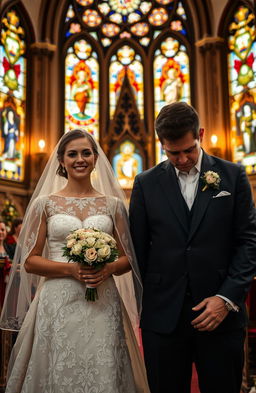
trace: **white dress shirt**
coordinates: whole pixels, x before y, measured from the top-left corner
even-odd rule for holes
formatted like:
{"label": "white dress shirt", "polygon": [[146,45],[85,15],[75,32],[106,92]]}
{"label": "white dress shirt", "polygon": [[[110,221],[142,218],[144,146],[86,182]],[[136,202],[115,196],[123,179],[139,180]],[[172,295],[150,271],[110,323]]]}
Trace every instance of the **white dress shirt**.
{"label": "white dress shirt", "polygon": [[202,149],[200,149],[200,152],[198,160],[196,164],[188,173],[180,171],[175,167],[175,169],[178,180],[180,186],[181,192],[186,202],[189,209],[190,211],[194,202],[198,187],[199,178],[201,169],[202,158],[203,154]]}
{"label": "white dress shirt", "polygon": [[[203,152],[201,148],[198,160],[196,164],[188,173],[180,171],[175,167],[176,174],[178,179],[178,181],[182,195],[184,198],[190,211],[192,207],[197,193],[197,192],[201,168]],[[235,305],[232,301],[225,297],[217,294],[216,296],[221,297],[224,301],[229,303],[232,307],[234,311],[239,311],[239,307]]]}

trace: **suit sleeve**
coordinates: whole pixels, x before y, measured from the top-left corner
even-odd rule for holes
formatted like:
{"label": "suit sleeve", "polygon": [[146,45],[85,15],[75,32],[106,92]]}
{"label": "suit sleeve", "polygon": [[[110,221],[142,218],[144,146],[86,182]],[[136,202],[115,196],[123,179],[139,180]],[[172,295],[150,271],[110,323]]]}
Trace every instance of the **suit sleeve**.
{"label": "suit sleeve", "polygon": [[148,253],[150,245],[150,240],[149,227],[147,217],[146,207],[142,187],[138,177],[136,176],[132,192],[129,211],[130,225],[131,234],[137,258],[141,276],[143,283],[145,275]]}
{"label": "suit sleeve", "polygon": [[239,176],[237,181],[233,225],[233,242],[232,246],[233,250],[231,262],[228,271],[228,275],[217,294],[222,295],[233,301],[236,304],[241,307],[244,302],[254,276],[256,275],[256,219],[255,208],[252,200],[251,189],[244,169],[241,166]]}

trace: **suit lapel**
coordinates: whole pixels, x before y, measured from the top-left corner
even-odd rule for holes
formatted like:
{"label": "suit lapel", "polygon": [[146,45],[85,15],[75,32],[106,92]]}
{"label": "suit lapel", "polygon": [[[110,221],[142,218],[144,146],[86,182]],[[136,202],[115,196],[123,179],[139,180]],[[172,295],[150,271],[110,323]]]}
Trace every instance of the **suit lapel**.
{"label": "suit lapel", "polygon": [[202,191],[203,187],[204,187],[204,183],[201,177],[202,177],[204,173],[210,170],[214,171],[215,162],[212,157],[203,152],[203,156],[199,181],[198,185],[197,194],[194,203],[193,208],[193,212],[188,240],[188,242],[190,241],[197,229],[206,212],[209,203],[212,197],[216,193],[216,189],[212,188],[208,188],[204,191]]}
{"label": "suit lapel", "polygon": [[187,234],[188,232],[187,218],[186,207],[180,189],[175,171],[172,165],[167,161],[163,163],[163,164],[158,175],[158,180],[161,186],[162,190],[166,197],[170,206],[172,209],[178,220],[186,232]]}

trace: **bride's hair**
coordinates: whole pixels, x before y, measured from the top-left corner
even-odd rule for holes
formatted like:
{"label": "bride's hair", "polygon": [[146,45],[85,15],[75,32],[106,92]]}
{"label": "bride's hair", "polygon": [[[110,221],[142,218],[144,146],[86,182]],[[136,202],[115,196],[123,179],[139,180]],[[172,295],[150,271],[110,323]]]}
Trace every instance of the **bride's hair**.
{"label": "bride's hair", "polygon": [[68,178],[66,169],[61,165],[61,162],[63,162],[66,146],[68,143],[76,139],[82,138],[86,138],[90,143],[95,156],[98,156],[98,148],[96,143],[93,137],[88,133],[80,129],[75,129],[71,131],[73,132],[68,132],[64,134],[60,141],[57,152],[57,157],[60,164],[59,165],[57,169],[56,174],[63,177]]}

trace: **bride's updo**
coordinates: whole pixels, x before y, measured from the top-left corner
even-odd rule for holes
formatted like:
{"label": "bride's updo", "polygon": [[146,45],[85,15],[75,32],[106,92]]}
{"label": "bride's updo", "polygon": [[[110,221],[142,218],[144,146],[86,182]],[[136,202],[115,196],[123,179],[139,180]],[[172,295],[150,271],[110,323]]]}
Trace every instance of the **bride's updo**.
{"label": "bride's updo", "polygon": [[68,178],[66,169],[61,165],[61,162],[63,162],[66,146],[68,143],[76,139],[83,138],[87,138],[89,141],[91,145],[94,155],[98,156],[98,150],[97,145],[94,139],[90,134],[83,130],[79,129],[75,129],[70,131],[69,131],[63,135],[60,141],[59,146],[57,152],[57,156],[59,163],[60,163],[58,168],[57,169],[56,174],[63,177]]}

